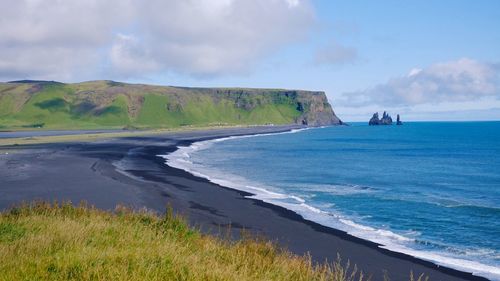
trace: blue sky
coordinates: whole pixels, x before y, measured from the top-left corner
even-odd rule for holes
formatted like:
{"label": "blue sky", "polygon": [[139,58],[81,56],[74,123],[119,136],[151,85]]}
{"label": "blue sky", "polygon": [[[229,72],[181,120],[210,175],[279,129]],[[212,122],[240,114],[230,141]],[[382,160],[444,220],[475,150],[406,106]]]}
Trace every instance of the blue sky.
{"label": "blue sky", "polygon": [[[365,121],[376,111],[388,110],[394,115],[400,112],[404,120],[500,120],[500,1],[381,1],[229,0],[151,1],[144,5],[128,0],[106,5],[91,1],[56,2],[51,5],[41,1],[13,1],[7,5],[7,17],[0,26],[0,79],[51,79],[70,82],[98,79],[109,79],[132,82],[190,86],[252,87],[325,90],[337,114],[346,121]],[[88,20],[80,22],[65,16],[72,8]],[[39,5],[55,6],[44,12],[47,16],[38,15]],[[111,16],[107,13],[111,9],[118,11]]]}

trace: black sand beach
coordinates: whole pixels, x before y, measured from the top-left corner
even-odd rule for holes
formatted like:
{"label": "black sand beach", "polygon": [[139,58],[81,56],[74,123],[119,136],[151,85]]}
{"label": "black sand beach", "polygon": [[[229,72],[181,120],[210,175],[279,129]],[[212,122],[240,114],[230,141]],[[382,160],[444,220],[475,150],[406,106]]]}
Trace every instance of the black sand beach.
{"label": "black sand beach", "polygon": [[216,234],[230,232],[233,237],[237,237],[243,229],[275,241],[300,256],[309,252],[315,261],[335,260],[338,254],[345,260],[349,260],[375,280],[382,280],[385,271],[392,280],[408,280],[411,270],[416,277],[425,272],[432,280],[487,280],[464,272],[443,267],[405,255],[379,248],[377,244],[351,236],[344,232],[323,226],[304,219],[292,211],[256,200],[244,197],[250,194],[219,186],[181,170],[169,167],[164,163],[164,159],[156,156],[174,151],[180,145],[187,145],[196,141],[234,135],[286,131],[296,127],[280,127],[276,126],[173,133],[152,136],[112,139],[89,143],[64,143],[9,147],[0,149],[0,209],[5,209],[23,201],[40,200],[70,200],[76,204],[83,200],[101,209],[114,209],[117,204],[163,212],[168,204],[177,212],[186,216],[192,225],[201,228],[204,232]]}

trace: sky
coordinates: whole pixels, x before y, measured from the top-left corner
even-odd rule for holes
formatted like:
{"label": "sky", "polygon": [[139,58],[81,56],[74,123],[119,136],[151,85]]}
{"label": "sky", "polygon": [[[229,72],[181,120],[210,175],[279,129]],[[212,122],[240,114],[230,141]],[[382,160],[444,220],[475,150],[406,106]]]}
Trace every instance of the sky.
{"label": "sky", "polygon": [[337,115],[344,121],[367,121],[374,112],[387,111],[394,116],[399,113],[403,120],[500,120],[500,0],[389,1],[281,0],[0,0],[0,81],[35,79],[75,82],[106,79],[126,82],[201,87],[241,87],[297,89],[325,91]]}

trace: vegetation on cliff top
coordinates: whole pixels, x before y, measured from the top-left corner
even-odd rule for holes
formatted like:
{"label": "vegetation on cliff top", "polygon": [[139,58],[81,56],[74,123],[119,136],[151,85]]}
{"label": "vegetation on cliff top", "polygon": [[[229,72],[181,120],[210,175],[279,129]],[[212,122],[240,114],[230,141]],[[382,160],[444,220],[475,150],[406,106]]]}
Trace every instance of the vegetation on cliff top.
{"label": "vegetation on cliff top", "polygon": [[289,90],[264,89],[214,88],[192,88],[128,84],[110,81],[98,81],[69,84],[55,82],[19,81],[12,83],[0,83],[0,129],[31,128],[66,129],[127,128],[172,128],[184,126],[238,125],[284,124],[302,124],[321,125],[334,124],[338,121],[329,104],[324,93]]}

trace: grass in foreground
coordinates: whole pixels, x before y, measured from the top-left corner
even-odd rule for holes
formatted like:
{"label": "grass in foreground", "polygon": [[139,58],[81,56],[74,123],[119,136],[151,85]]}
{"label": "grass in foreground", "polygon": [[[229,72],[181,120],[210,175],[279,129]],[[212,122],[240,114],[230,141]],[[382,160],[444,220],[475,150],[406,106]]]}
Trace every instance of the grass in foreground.
{"label": "grass in foreground", "polygon": [[191,228],[180,218],[169,211],[162,217],[146,212],[133,212],[125,208],[118,207],[115,212],[106,212],[82,205],[78,207],[67,204],[34,203],[29,205],[25,205],[0,214],[0,280],[340,280],[363,280],[363,274],[352,267],[338,261],[332,264],[314,265],[309,257],[299,257],[278,248],[271,243],[250,238],[232,242],[205,235]]}

